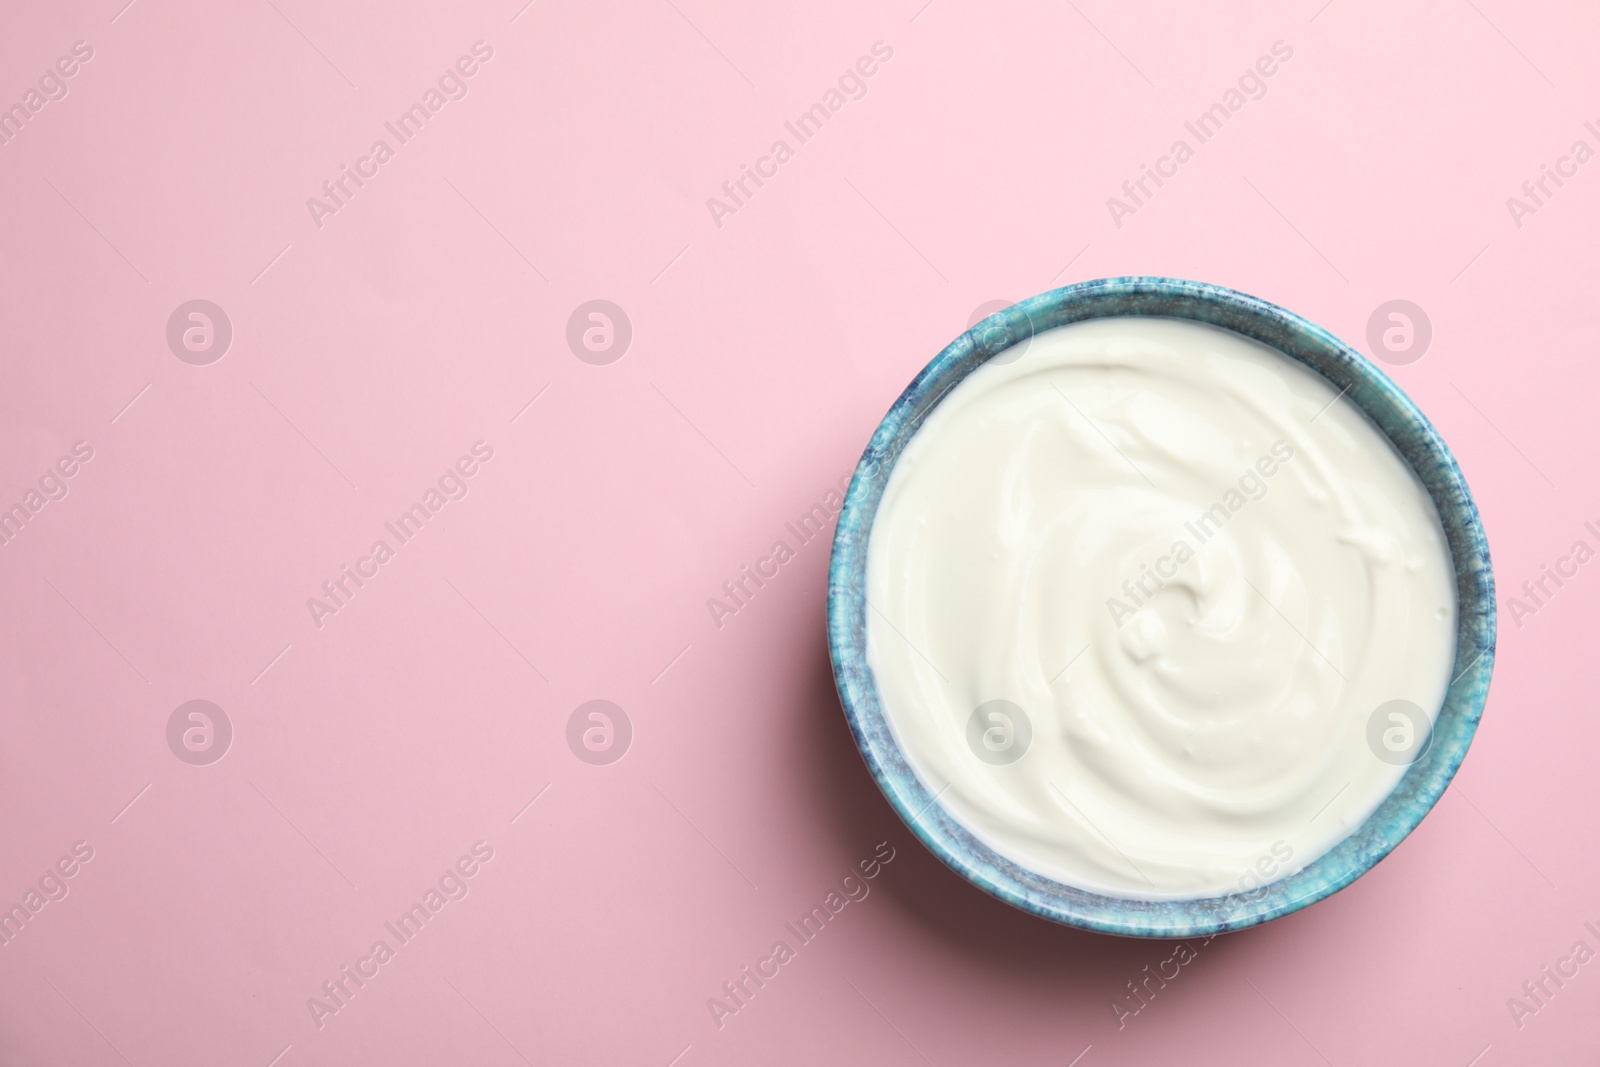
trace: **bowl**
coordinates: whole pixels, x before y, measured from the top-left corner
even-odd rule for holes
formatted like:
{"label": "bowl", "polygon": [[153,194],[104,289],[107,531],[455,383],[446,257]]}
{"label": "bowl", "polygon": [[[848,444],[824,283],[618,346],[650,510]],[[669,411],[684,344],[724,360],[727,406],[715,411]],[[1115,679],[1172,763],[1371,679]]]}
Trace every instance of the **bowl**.
{"label": "bowl", "polygon": [[[1211,935],[1246,928],[1292,913],[1347,886],[1386,856],[1418,825],[1444,792],[1466,754],[1487,698],[1494,656],[1496,621],[1491,563],[1481,520],[1459,466],[1438,433],[1408,397],[1375,365],[1329,332],[1282,308],[1243,293],[1199,282],[1156,277],[1124,277],[1085,282],[1034,296],[980,322],[941,351],[908,386],[881,422],[858,463],[838,520],[829,572],[828,629],[833,672],[845,715],[868,769],[893,808],[929,850],[968,881],[1011,905],[1046,919],[1091,931],[1135,937],[1176,938]],[[955,820],[913,770],[890,730],[866,653],[866,577],[869,539],[881,497],[898,457],[936,404],[973,370],[1040,332],[1075,322],[1116,315],[1191,319],[1248,337],[1311,369],[1360,408],[1415,472],[1436,507],[1454,566],[1458,606],[1455,662],[1427,747],[1372,815],[1332,849],[1293,874],[1253,890],[1209,898],[1153,901],[1105,896],[1053,880],[1000,855]]]}

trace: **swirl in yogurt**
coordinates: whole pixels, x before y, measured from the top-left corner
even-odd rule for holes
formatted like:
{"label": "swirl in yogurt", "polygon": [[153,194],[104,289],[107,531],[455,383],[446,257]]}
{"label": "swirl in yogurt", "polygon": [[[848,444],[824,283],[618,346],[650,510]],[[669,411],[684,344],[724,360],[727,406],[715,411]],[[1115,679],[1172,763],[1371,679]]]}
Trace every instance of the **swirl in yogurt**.
{"label": "swirl in yogurt", "polygon": [[874,520],[868,552],[868,656],[891,729],[915,770],[952,816],[1006,858],[1072,886],[1131,899],[1188,899],[1232,893],[1292,873],[1338,844],[1386,798],[1406,768],[1369,743],[1369,721],[1385,703],[1402,699],[1435,716],[1448,686],[1456,626],[1455,575],[1435,507],[1414,473],[1356,407],[1306,368],[1232,332],[1178,319],[1106,318],[1040,333],[1016,362],[991,363],[971,373],[933,409],[897,461]]}

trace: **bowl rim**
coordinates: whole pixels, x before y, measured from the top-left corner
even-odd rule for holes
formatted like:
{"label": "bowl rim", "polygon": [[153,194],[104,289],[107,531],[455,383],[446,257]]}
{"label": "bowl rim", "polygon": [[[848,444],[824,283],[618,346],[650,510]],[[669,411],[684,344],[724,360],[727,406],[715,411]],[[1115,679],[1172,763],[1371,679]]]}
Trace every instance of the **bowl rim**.
{"label": "bowl rim", "polygon": [[[1058,288],[1027,299],[978,322],[938,353],[897,398],[873,434],[856,467],[838,518],[828,575],[827,616],[830,658],[845,717],[871,775],[900,818],[934,855],[974,885],[1021,910],[1076,928],[1123,936],[1169,938],[1210,936],[1278,919],[1337,892],[1371,869],[1410,834],[1442,796],[1465,756],[1486,702],[1495,653],[1496,618],[1491,560],[1479,513],[1459,466],[1442,438],[1415,404],[1378,366],[1328,331],[1293,313],[1257,297],[1211,284],[1171,277],[1109,277]],[[1124,316],[1181,318],[1220,327],[1266,345],[1317,374],[1351,400],[1394,446],[1428,491],[1444,529],[1456,576],[1457,632],[1452,677],[1425,751],[1371,816],[1334,847],[1296,872],[1254,890],[1210,898],[1146,901],[1103,895],[1055,881],[1003,857],[952,818],[933,791],[913,771],[890,731],[866,655],[866,564],[872,525],[884,488],[903,448],[937,403],[979,365],[1039,332],[1089,319]]]}

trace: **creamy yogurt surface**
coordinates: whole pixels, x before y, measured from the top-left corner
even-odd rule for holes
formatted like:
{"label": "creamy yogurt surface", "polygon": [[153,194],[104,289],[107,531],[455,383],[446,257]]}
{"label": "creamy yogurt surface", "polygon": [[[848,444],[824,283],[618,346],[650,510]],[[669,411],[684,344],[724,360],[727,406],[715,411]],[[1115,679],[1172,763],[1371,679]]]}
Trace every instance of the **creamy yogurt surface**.
{"label": "creamy yogurt surface", "polygon": [[[1435,507],[1415,474],[1359,409],[1308,369],[1238,334],[1185,320],[1117,316],[1039,333],[1014,360],[992,361],[969,375],[932,410],[896,463],[875,516],[867,554],[867,653],[890,728],[919,777],[951,815],[1001,855],[1052,879],[1107,895],[1148,900],[1210,897],[1254,888],[1299,870],[1348,836],[1392,791],[1442,704],[1455,651],[1455,575]],[[1392,711],[1399,700],[1421,709],[1413,721]]]}

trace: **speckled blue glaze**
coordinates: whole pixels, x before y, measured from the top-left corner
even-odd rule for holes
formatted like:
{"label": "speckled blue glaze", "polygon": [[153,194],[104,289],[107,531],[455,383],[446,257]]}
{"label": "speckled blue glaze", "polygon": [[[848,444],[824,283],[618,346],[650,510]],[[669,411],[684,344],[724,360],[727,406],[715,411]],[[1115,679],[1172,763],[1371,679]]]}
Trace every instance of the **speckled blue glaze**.
{"label": "speckled blue glaze", "polygon": [[[986,319],[951,343],[912,382],[883,419],[857,466],[837,527],[829,573],[828,628],[834,674],[846,717],[871,774],[902,819],[934,854],[973,884],[1022,910],[1075,927],[1124,936],[1172,938],[1202,936],[1242,929],[1284,916],[1340,890],[1376,864],[1416,827],[1444,792],[1467,752],[1485,704],[1493,665],[1496,623],[1492,569],[1480,517],[1460,469],[1440,436],[1407,396],[1375,365],[1327,331],[1283,309],[1249,295],[1203,283],[1155,277],[1123,277],[1077,284],[1036,296]],[[866,653],[866,566],[873,520],[893,465],[932,407],[978,365],[1033,334],[1074,322],[1108,316],[1156,316],[1188,319],[1227,329],[1256,340],[1311,368],[1365,412],[1415,470],[1439,512],[1456,571],[1459,625],[1452,681],[1424,757],[1412,764],[1387,800],[1343,842],[1297,873],[1249,893],[1180,901],[1131,901],[1092,893],[1044,877],[997,854],[954,820],[910,767],[889,729]]]}

